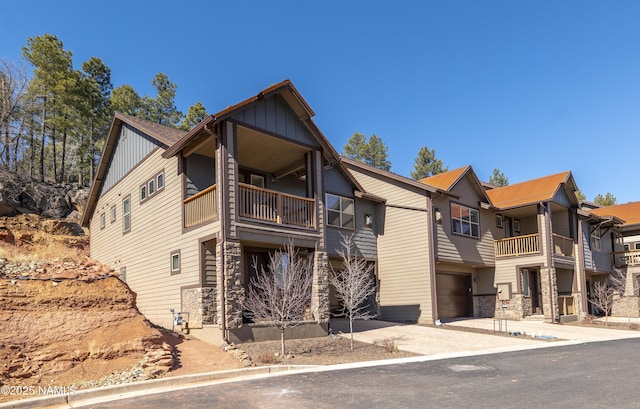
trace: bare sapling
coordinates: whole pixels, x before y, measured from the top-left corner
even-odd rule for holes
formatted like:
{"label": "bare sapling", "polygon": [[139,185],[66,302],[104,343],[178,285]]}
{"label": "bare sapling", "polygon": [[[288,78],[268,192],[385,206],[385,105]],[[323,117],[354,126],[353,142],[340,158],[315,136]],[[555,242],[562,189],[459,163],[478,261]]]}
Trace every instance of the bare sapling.
{"label": "bare sapling", "polygon": [[329,279],[330,283],[335,289],[336,296],[341,305],[341,315],[345,316],[349,321],[349,327],[351,339],[351,348],[353,351],[353,321],[359,319],[370,319],[376,316],[371,310],[370,300],[372,295],[376,293],[376,284],[375,277],[373,273],[373,265],[363,258],[359,257],[353,249],[353,236],[342,235],[340,249],[338,253],[342,261],[342,268],[338,269],[332,269]]}
{"label": "bare sapling", "polygon": [[313,266],[307,259],[300,257],[294,245],[290,241],[282,251],[277,251],[270,255],[267,269],[258,265],[257,259],[253,259],[253,267],[258,273],[256,277],[251,279],[247,296],[245,302],[246,316],[256,322],[260,322],[276,328],[280,331],[282,357],[286,355],[285,342],[285,332],[287,328],[295,327],[303,322],[305,318],[305,311],[310,307],[313,271]]}

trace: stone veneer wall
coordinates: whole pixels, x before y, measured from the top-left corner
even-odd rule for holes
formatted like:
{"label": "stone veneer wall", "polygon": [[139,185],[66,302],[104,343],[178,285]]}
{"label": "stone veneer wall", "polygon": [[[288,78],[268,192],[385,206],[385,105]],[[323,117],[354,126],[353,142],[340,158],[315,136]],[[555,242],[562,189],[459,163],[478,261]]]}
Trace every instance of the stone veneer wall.
{"label": "stone veneer wall", "polygon": [[496,302],[497,300],[496,295],[473,295],[473,316],[479,318],[490,318],[495,316],[496,310]]}
{"label": "stone veneer wall", "polygon": [[313,264],[313,278],[312,289],[311,312],[314,320],[315,320],[319,323],[325,323],[329,322],[330,316],[329,289],[329,264],[327,252],[317,251],[314,253]]}
{"label": "stone veneer wall", "polygon": [[502,308],[503,302],[498,300],[496,301],[495,306],[495,314],[494,312],[496,318],[505,318],[511,320],[521,320],[523,317],[523,303],[525,302],[525,298],[520,294],[515,294],[509,301],[506,308]]}
{"label": "stone veneer wall", "polygon": [[205,325],[216,323],[216,292],[214,287],[206,287],[204,288],[191,288],[182,290],[182,299],[181,312],[189,312],[188,323],[190,328],[201,328]]}
{"label": "stone veneer wall", "polygon": [[611,316],[620,317],[629,317],[636,318],[640,317],[640,305],[638,296],[622,297],[616,292],[613,299]]}
{"label": "stone veneer wall", "polygon": [[245,297],[245,292],[241,280],[242,273],[241,270],[241,246],[239,242],[225,241],[221,249],[224,253],[224,276],[222,277],[225,294],[224,300],[225,304],[226,326],[228,329],[241,328],[243,321],[243,308]]}
{"label": "stone veneer wall", "polygon": [[540,278],[542,298],[543,310],[545,318],[549,320],[553,317],[551,311],[556,320],[559,320],[558,292],[556,272],[554,268],[549,269],[543,268],[540,272]]}

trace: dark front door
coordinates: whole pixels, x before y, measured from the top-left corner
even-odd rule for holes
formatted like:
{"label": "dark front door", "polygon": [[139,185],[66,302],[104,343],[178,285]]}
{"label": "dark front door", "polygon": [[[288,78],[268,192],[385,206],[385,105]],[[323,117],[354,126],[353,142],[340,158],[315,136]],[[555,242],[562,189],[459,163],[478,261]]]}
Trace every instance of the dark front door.
{"label": "dark front door", "polygon": [[529,270],[529,282],[531,294],[532,314],[542,314],[543,312],[542,308],[540,287],[538,271],[536,270]]}
{"label": "dark front door", "polygon": [[461,275],[441,273],[436,275],[436,282],[437,300],[438,314],[439,318],[467,317],[472,316],[472,304],[471,279],[471,275]]}

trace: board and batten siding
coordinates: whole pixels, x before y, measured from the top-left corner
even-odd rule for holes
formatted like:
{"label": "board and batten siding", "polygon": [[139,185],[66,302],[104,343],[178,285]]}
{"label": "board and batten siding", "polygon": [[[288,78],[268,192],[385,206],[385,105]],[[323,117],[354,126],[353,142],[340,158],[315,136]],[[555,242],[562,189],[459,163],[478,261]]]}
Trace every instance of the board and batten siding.
{"label": "board and batten siding", "polygon": [[428,192],[418,188],[384,176],[372,173],[361,168],[347,165],[350,171],[367,192],[385,198],[386,203],[379,212],[374,213],[378,229],[378,275],[380,282],[380,303],[382,319],[401,321],[405,320],[423,323],[433,323],[431,290],[433,284],[431,280],[431,245],[428,238],[428,227],[431,222],[427,208]]}
{"label": "board and batten siding", "polygon": [[110,163],[108,172],[104,179],[102,188],[102,192],[106,192],[120,180],[148,155],[159,146],[159,143],[146,134],[131,127],[127,124],[123,124],[117,143],[114,149]]}
{"label": "board and batten siding", "polygon": [[[170,308],[181,310],[181,286],[198,286],[200,279],[200,247],[199,238],[213,234],[219,227],[217,221],[183,233],[182,228],[182,176],[178,174],[178,158],[163,159],[161,155],[163,150],[159,149],[136,167],[124,178],[99,199],[90,225],[91,233],[91,256],[119,271],[126,267],[126,282],[137,295],[136,303],[140,311],[153,323],[170,328],[172,323]],[[139,186],[163,169],[165,176],[165,187],[143,203],[140,202]],[[130,194],[131,200],[131,231],[123,235],[122,200]],[[107,226],[101,230],[99,219],[102,212],[109,212],[110,207],[115,204],[117,209],[117,221],[110,224],[107,213]],[[181,267],[179,274],[171,274],[171,254],[175,251],[180,251]]]}
{"label": "board and batten siding", "polygon": [[[495,217],[493,213],[481,208],[478,204],[486,199],[478,194],[473,186],[469,181],[469,174],[457,183],[451,192],[460,198],[453,199],[444,196],[433,200],[433,207],[441,212],[442,218],[441,223],[436,223],[437,247],[436,256],[438,261],[442,261],[489,266],[494,265],[495,253],[494,247],[495,227]],[[480,218],[479,223],[480,237],[476,238],[453,233],[451,214],[451,207],[453,203],[478,210]]]}
{"label": "board and batten siding", "polygon": [[556,210],[552,212],[552,227],[553,233],[566,237],[572,237],[569,219],[571,215],[568,210],[562,210]]}
{"label": "board and batten siding", "polygon": [[260,102],[250,105],[241,111],[233,115],[232,118],[237,121],[297,141],[313,147],[319,147],[318,142],[300,120],[284,99],[277,94],[266,98]]}
{"label": "board and batten siding", "polygon": [[[354,247],[351,251],[356,251],[357,256],[372,260],[377,258],[377,228],[376,221],[378,218],[376,214],[376,203],[367,200],[355,199],[355,220],[356,228],[352,230],[348,229],[337,228],[332,226],[326,226],[326,235],[327,251],[330,257],[338,257],[338,251],[342,249],[342,236],[353,236],[352,243]],[[365,214],[370,214],[373,218],[373,226],[369,227],[365,226]]]}

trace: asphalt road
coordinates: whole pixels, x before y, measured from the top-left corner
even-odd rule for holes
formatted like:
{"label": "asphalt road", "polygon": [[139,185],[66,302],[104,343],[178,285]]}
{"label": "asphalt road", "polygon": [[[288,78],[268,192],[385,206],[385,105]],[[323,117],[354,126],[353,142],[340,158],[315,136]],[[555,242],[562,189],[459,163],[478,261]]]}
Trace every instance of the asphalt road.
{"label": "asphalt road", "polygon": [[332,408],[366,409],[385,408],[546,408],[640,408],[639,368],[640,364],[640,339],[621,340],[489,355],[324,372],[308,373],[213,385],[92,405],[92,409],[133,407],[137,409],[156,408]]}

